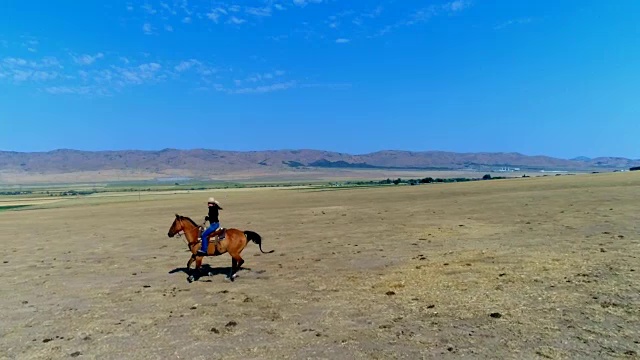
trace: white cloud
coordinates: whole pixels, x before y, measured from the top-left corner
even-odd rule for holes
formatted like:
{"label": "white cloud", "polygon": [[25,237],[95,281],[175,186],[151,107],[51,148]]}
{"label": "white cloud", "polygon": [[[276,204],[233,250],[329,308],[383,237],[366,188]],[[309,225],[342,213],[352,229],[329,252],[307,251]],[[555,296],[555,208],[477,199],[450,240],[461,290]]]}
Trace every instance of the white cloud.
{"label": "white cloud", "polygon": [[380,5],[370,12],[366,13],[365,13],[361,15],[362,17],[371,18],[375,18],[379,17],[382,13],[383,11],[383,7]]}
{"label": "white cloud", "polygon": [[56,79],[60,74],[55,71],[45,71],[37,70],[39,71],[27,70],[23,70],[17,69],[13,71],[13,73],[8,75],[12,77],[14,81],[19,82],[30,80],[41,82]]}
{"label": "white cloud", "polygon": [[261,93],[267,93],[276,91],[280,91],[290,89],[296,86],[296,82],[292,81],[287,82],[277,83],[268,85],[264,85],[255,87],[249,87],[229,90],[230,93],[240,94]]}
{"label": "white cloud", "polygon": [[294,5],[303,7],[311,3],[322,3],[322,0],[293,0],[293,3]]}
{"label": "white cloud", "polygon": [[153,29],[151,24],[149,23],[144,23],[142,28],[144,33],[148,35],[153,34]]}
{"label": "white cloud", "polygon": [[349,39],[343,38],[339,38],[334,41],[339,44],[349,43],[350,41]]}
{"label": "white cloud", "polygon": [[54,57],[44,57],[36,58],[32,56],[0,58],[0,81],[14,86],[28,87],[32,86],[34,90],[53,95],[100,96],[111,96],[129,89],[135,89],[141,86],[157,86],[164,83],[178,84],[192,89],[205,88],[228,94],[259,94],[301,87],[297,81],[289,78],[284,70],[275,68],[259,72],[248,72],[229,66],[214,65],[201,59],[189,58],[179,61],[161,61],[152,54],[137,52],[126,54],[112,54],[104,52],[82,54],[70,52],[68,56],[61,61]]}
{"label": "white cloud", "polygon": [[145,12],[151,15],[153,15],[157,13],[157,11],[148,3],[145,4],[141,6],[144,11],[145,9]]}
{"label": "white cloud", "polygon": [[182,20],[183,23],[191,23],[192,21],[191,17],[184,17]]}
{"label": "white cloud", "polygon": [[467,0],[456,0],[451,2],[444,5],[446,9],[447,8],[451,11],[455,12],[463,10],[471,6],[471,1]]}
{"label": "white cloud", "polygon": [[178,12],[174,9],[168,4],[164,2],[161,2],[160,5],[161,8],[165,11],[173,15],[176,15],[177,13]]}
{"label": "white cloud", "polygon": [[217,23],[220,16],[218,12],[213,11],[209,13],[207,13],[207,17],[212,21],[216,23]]}
{"label": "white cloud", "polygon": [[0,63],[0,70],[1,78],[10,80],[16,83],[21,83],[29,81],[40,82],[45,82],[54,80],[63,77],[59,71],[62,67],[56,58],[50,57],[46,57],[40,60],[28,60],[21,58],[9,57],[3,59]]}
{"label": "white cloud", "polygon": [[433,17],[442,15],[444,13],[452,14],[460,12],[472,6],[471,0],[456,0],[439,5],[432,5],[416,10],[406,19],[400,21],[393,24],[384,26],[373,35],[367,37],[369,38],[373,38],[385,35],[398,28],[408,26],[412,26],[428,22]]}
{"label": "white cloud", "polygon": [[303,88],[325,88],[338,90],[351,88],[353,84],[347,83],[335,83],[333,84],[329,83],[325,84],[321,83],[312,83],[308,84],[301,84],[296,87]]}
{"label": "white cloud", "polygon": [[235,86],[240,86],[244,83],[252,83],[265,82],[284,75],[285,71],[280,70],[276,70],[272,72],[261,73],[257,73],[249,76],[242,80],[237,80],[239,79],[234,80]]}
{"label": "white cloud", "polygon": [[63,94],[67,94],[84,95],[93,92],[91,87],[85,86],[55,86],[51,87],[43,88],[47,93],[57,95]]}
{"label": "white cloud", "polygon": [[181,62],[173,68],[179,72],[183,72],[190,69],[191,68],[195,65],[200,65],[201,63],[197,60],[193,59]]}
{"label": "white cloud", "polygon": [[22,43],[22,47],[28,49],[26,50],[33,53],[37,52],[37,46],[39,45],[39,41],[36,39],[32,37],[28,36],[22,36],[22,38],[24,38],[29,39]]}
{"label": "white cloud", "polygon": [[229,22],[234,24],[238,25],[242,24],[246,22],[246,20],[239,18],[235,16],[232,16],[229,20]]}
{"label": "white cloud", "polygon": [[74,61],[78,64],[83,65],[90,65],[94,63],[95,61],[104,57],[104,53],[100,53],[93,55],[94,56],[86,54],[78,56],[73,56]]}
{"label": "white cloud", "polygon": [[165,25],[165,30],[169,32],[173,32],[174,30],[172,26],[170,25]]}
{"label": "white cloud", "polygon": [[36,81],[44,81],[53,80],[57,78],[59,76],[58,72],[52,71],[54,72],[40,71],[36,71],[31,74],[31,78]]}
{"label": "white cloud", "polygon": [[529,17],[524,18],[512,19],[498,25],[494,26],[494,30],[500,30],[507,27],[514,25],[518,25],[527,24],[533,22],[533,18]]}
{"label": "white cloud", "polygon": [[274,8],[280,11],[286,10],[286,6],[285,8],[284,6],[280,4],[276,4],[275,3]]}
{"label": "white cloud", "polygon": [[255,7],[250,7],[245,10],[247,14],[259,17],[268,17],[272,15],[272,11],[270,7],[263,7],[259,8]]}

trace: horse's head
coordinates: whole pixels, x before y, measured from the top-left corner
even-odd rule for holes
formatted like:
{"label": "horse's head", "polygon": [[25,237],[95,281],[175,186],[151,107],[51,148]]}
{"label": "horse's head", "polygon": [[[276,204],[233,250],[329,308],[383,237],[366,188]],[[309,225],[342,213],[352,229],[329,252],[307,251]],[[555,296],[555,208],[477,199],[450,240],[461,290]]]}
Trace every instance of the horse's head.
{"label": "horse's head", "polygon": [[175,214],[175,218],[168,232],[168,237],[172,237],[174,236],[181,231],[183,231],[183,225],[181,220],[182,218],[179,214]]}

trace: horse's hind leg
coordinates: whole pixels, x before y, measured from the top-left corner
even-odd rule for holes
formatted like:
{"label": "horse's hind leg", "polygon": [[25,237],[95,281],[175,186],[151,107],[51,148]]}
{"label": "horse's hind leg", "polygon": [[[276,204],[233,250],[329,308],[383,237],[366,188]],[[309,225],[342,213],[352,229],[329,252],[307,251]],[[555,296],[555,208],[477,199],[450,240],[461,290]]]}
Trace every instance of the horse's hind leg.
{"label": "horse's hind leg", "polygon": [[240,257],[239,253],[235,255],[231,255],[232,257],[232,266],[231,271],[228,277],[229,280],[233,281],[237,276],[237,272],[241,267],[244,262],[244,260]]}
{"label": "horse's hind leg", "polygon": [[232,266],[229,275],[227,276],[227,280],[232,281],[233,281],[235,277],[234,275],[237,264],[237,259],[236,261],[235,257],[232,257]]}

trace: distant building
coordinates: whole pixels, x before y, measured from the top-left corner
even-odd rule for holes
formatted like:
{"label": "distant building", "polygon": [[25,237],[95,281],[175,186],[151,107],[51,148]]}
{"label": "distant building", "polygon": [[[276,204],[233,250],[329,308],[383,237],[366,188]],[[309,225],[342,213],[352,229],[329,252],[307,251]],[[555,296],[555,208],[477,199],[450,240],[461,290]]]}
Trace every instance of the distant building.
{"label": "distant building", "polygon": [[500,172],[509,172],[520,171],[520,168],[503,167],[495,171]]}

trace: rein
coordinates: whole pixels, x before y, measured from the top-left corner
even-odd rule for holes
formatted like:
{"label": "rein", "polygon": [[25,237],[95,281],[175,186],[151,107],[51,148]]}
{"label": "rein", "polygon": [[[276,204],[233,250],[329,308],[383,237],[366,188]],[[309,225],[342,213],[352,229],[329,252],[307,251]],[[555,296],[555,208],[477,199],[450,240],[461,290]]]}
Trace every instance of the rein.
{"label": "rein", "polygon": [[[185,239],[182,240],[188,245],[189,249],[192,249],[190,248],[198,243],[198,242],[197,238],[196,241],[192,243],[189,243],[187,238],[186,240],[186,232],[184,231],[184,227],[182,218],[177,219],[180,223],[182,230],[181,230],[176,233],[176,236],[182,238],[180,232],[183,232],[185,235]],[[198,229],[199,227],[195,228]]]}

